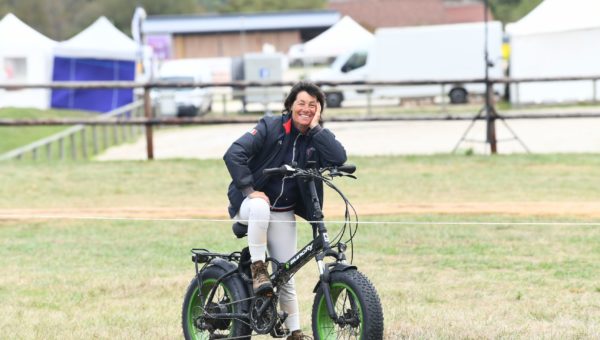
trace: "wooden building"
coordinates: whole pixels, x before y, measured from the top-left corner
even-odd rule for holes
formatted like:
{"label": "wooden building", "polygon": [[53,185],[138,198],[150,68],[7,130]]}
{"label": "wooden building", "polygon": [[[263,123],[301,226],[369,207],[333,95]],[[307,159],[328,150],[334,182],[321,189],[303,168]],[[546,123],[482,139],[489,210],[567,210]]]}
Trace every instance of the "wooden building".
{"label": "wooden building", "polygon": [[236,57],[248,53],[262,51],[265,44],[271,44],[277,51],[286,53],[290,46],[309,40],[321,33],[341,19],[339,12],[332,10],[313,11],[264,13],[246,13],[222,15],[168,16],[150,16],[142,23],[142,31],[146,43],[152,46],[160,59],[178,58]]}

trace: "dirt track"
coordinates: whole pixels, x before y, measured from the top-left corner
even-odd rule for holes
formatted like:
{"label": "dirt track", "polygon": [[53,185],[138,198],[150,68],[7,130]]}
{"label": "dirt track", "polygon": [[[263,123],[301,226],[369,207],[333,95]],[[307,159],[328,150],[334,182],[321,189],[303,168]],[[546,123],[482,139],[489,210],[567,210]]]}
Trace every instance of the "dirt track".
{"label": "dirt track", "polygon": [[[596,202],[529,202],[463,203],[399,204],[377,205],[361,205],[356,207],[360,216],[372,215],[425,214],[468,214],[479,215],[492,214],[496,215],[501,214],[520,216],[572,217],[592,219],[600,218],[600,201]],[[196,218],[229,219],[224,209],[210,209],[167,207],[121,207],[117,208],[107,208],[81,209],[77,208],[69,209],[0,209],[0,220],[13,218],[22,219],[51,217],[61,216],[66,218],[89,217],[156,219],[179,219]],[[332,206],[334,211],[342,211],[340,207]],[[327,218],[335,218],[340,216],[331,215]]]}

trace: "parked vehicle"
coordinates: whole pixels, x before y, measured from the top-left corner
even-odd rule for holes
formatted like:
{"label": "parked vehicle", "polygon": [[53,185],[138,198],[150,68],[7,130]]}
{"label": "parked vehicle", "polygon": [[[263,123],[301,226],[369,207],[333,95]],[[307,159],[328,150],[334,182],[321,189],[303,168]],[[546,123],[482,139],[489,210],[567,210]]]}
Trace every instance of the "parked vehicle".
{"label": "parked vehicle", "polygon": [[[375,33],[375,39],[369,44],[360,46],[341,55],[333,62],[329,68],[310,75],[311,80],[316,82],[367,81],[405,81],[434,80],[439,81],[477,79],[484,79],[486,66],[485,57],[486,24],[482,22],[474,23],[378,29]],[[485,93],[485,85],[481,83],[472,83],[456,82],[442,87],[437,85],[383,86],[372,89],[372,98],[400,98],[433,97],[448,95],[451,103],[462,103],[467,102],[469,94],[476,93],[481,94]],[[489,22],[487,26],[487,46],[490,78],[501,78],[503,74],[501,49],[503,36],[501,22]],[[365,98],[367,91],[364,87],[322,86],[327,96],[327,106],[339,107],[345,99]],[[493,90],[499,94],[504,92],[502,85],[498,84]]]}
{"label": "parked vehicle", "polygon": [[[197,87],[193,88],[161,88],[154,90],[154,97],[157,101],[157,114],[163,116],[191,117],[205,114],[211,110],[212,102],[212,93],[210,88],[204,88]],[[186,82],[203,83],[212,83],[212,77],[210,69],[198,61],[193,59],[180,59],[166,61],[161,65],[157,81],[161,82],[176,83]]]}
{"label": "parked vehicle", "polygon": [[[286,57],[280,53],[247,53],[243,57],[232,60],[232,76],[233,80],[261,83],[268,82],[281,82],[283,79],[283,72],[288,68]],[[247,111],[246,104],[255,103],[263,104],[266,108],[269,103],[281,103],[284,98],[284,89],[280,86],[266,86],[262,87],[250,87],[243,89],[234,89],[233,98],[242,101],[243,111]]]}

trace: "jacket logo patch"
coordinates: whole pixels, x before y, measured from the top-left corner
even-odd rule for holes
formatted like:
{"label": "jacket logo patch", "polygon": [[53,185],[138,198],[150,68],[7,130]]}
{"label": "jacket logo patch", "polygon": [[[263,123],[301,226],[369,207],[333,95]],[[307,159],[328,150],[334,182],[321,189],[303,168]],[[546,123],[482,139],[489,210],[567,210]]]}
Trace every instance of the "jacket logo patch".
{"label": "jacket logo patch", "polygon": [[254,128],[249,131],[248,132],[253,135],[256,135],[257,134],[257,130]]}

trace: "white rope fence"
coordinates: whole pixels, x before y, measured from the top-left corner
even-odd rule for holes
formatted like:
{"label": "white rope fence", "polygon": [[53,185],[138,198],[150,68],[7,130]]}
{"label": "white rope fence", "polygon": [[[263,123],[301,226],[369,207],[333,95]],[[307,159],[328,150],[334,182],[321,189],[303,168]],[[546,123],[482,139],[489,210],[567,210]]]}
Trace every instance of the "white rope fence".
{"label": "white rope fence", "polygon": [[[0,220],[37,220],[41,219],[62,220],[66,220],[127,221],[162,222],[200,222],[223,223],[234,223],[232,219],[185,218],[157,218],[135,217],[101,216],[45,214],[41,215],[37,214],[0,214]],[[380,225],[384,224],[389,225],[480,225],[487,226],[510,225],[535,226],[600,226],[600,222],[571,221],[559,222],[539,221],[541,222],[515,221],[492,222],[478,221],[433,221],[429,222],[425,221],[360,221],[356,222],[350,222],[365,225]],[[347,221],[339,220],[325,220],[324,223],[329,224],[343,224]],[[271,222],[290,223],[297,223],[292,221],[280,221],[270,220]],[[320,221],[305,221],[308,223],[316,223]]]}

